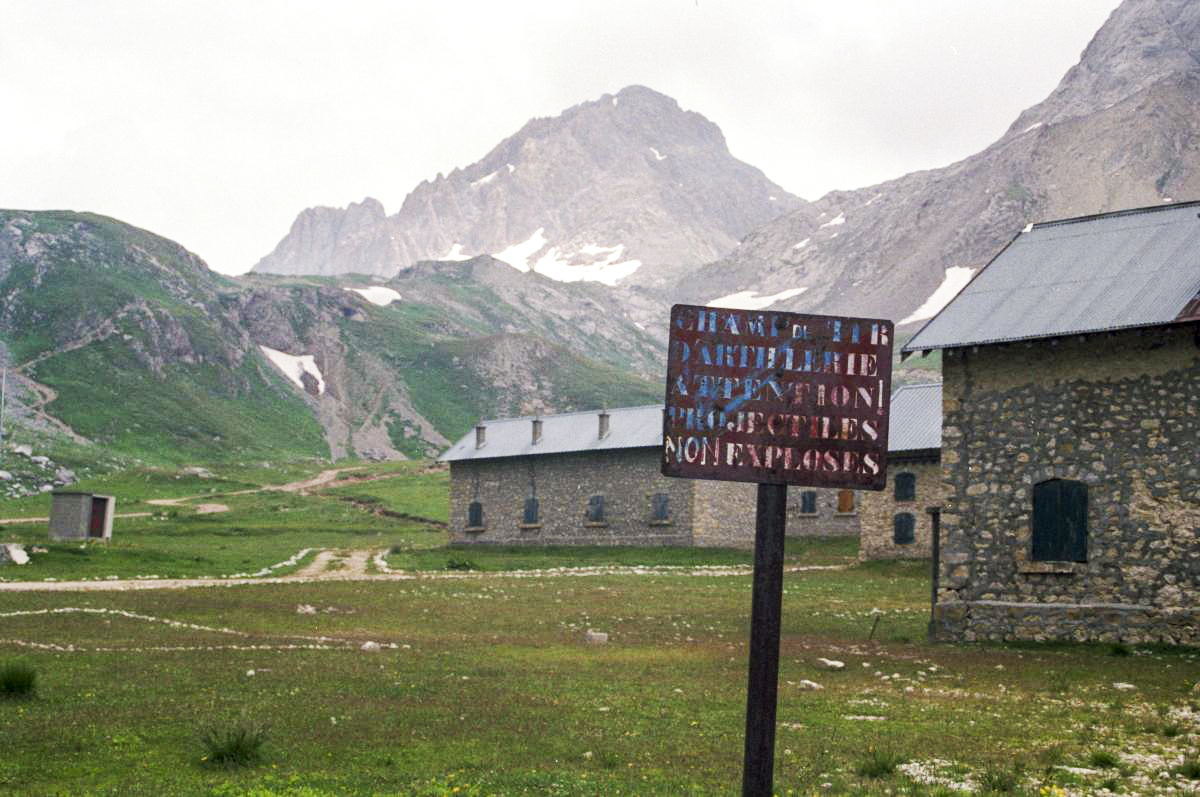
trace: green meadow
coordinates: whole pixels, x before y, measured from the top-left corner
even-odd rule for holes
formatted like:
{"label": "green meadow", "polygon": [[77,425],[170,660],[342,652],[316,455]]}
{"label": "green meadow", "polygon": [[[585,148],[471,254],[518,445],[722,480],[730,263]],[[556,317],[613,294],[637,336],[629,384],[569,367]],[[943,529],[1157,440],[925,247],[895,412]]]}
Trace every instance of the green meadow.
{"label": "green meadow", "polygon": [[[215,468],[211,480],[152,469],[127,471],[88,486],[118,495],[118,510],[151,514],[117,521],[111,544],[48,544],[44,524],[0,526],[0,538],[46,548],[28,566],[0,568],[0,578],[29,582],[225,576],[268,569],[305,549],[373,552],[364,575],[354,580],[279,581],[182,589],[0,592],[0,794],[26,795],[233,795],[311,797],[330,795],[728,795],[740,792],[750,594],[749,552],[728,550],[452,548],[446,538],[446,472],[427,463],[394,463],[341,472],[330,485],[304,493],[257,489],[313,477],[320,465]],[[1200,661],[1195,650],[1093,645],[935,645],[927,643],[928,563],[857,563],[854,540],[792,540],[787,549],[775,787],[779,795],[1045,795],[1186,794],[1200,789]],[[0,504],[0,517],[40,517],[49,508],[28,499]],[[271,576],[293,574],[315,561],[311,552]],[[148,499],[199,496],[174,507],[148,504]],[[588,644],[588,629],[608,633],[607,644]],[[220,503],[227,512],[198,514],[200,503]],[[844,662],[842,670],[821,669],[820,657]]]}

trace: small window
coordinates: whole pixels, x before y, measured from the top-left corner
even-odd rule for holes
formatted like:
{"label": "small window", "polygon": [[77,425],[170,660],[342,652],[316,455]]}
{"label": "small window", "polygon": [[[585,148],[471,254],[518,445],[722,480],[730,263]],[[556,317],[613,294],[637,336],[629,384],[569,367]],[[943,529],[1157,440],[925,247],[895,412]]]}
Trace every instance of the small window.
{"label": "small window", "polygon": [[652,494],[651,506],[652,512],[651,518],[652,522],[661,523],[667,523],[670,519],[669,496],[665,493]]}
{"label": "small window", "polygon": [[849,514],[855,512],[855,495],[853,490],[839,490],[837,496],[837,513],[842,514]]}
{"label": "small window", "polygon": [[913,514],[905,512],[895,514],[893,521],[893,542],[898,545],[907,545],[912,544],[915,540],[915,518]]}
{"label": "small window", "polygon": [[605,522],[605,516],[604,495],[594,495],[589,498],[586,514],[587,521],[591,523],[601,523]]}
{"label": "small window", "polygon": [[523,523],[527,525],[534,525],[540,523],[540,515],[539,500],[536,498],[526,498],[524,505]]}
{"label": "small window", "polygon": [[800,513],[806,515],[813,515],[817,514],[817,492],[813,490],[806,490],[801,493],[801,498]]}
{"label": "small window", "polygon": [[481,502],[474,501],[469,504],[467,526],[471,528],[482,528],[484,524],[483,519],[483,507]]}
{"label": "small window", "polygon": [[916,478],[913,473],[905,472],[900,472],[894,478],[894,496],[896,501],[916,501]]}
{"label": "small window", "polygon": [[1052,479],[1035,485],[1033,491],[1033,514],[1032,561],[1054,561],[1087,562],[1087,486],[1082,482],[1058,479]]}

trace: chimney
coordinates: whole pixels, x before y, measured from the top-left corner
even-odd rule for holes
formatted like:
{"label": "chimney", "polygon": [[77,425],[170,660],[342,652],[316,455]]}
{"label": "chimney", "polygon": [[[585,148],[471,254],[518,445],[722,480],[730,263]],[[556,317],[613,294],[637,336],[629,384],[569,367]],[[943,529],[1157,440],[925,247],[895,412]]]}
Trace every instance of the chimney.
{"label": "chimney", "polygon": [[537,445],[542,438],[543,421],[539,418],[534,418],[532,421],[532,444]]}
{"label": "chimney", "polygon": [[605,409],[602,409],[598,417],[599,422],[598,431],[598,439],[603,439],[609,434],[610,420],[610,416]]}
{"label": "chimney", "polygon": [[475,445],[476,449],[482,448],[486,443],[486,428],[484,424],[480,423],[475,428]]}

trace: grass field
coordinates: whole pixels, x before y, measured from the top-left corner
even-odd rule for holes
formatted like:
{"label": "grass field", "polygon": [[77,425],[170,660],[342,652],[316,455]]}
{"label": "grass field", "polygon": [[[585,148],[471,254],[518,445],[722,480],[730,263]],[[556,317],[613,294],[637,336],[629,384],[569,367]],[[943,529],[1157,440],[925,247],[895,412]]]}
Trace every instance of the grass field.
{"label": "grass field", "polygon": [[[748,552],[608,549],[455,549],[445,547],[444,473],[409,464],[372,467],[358,476],[398,472],[396,479],[348,482],[310,495],[260,493],[226,497],[221,490],[279,482],[258,471],[229,475],[215,494],[230,512],[199,516],[182,506],[165,519],[121,523],[108,550],[38,554],[33,564],[61,579],[154,570],[157,575],[263,567],[313,545],[389,549],[388,564],[409,574],[389,580],[216,586],[186,590],[0,593],[0,668],[22,664],[38,673],[33,695],[0,696],[0,793],[46,795],[479,795],[726,795],[739,793],[751,578],[692,570],[693,565],[747,564]],[[929,645],[923,640],[929,607],[926,563],[856,564],[852,540],[788,542],[788,565],[845,566],[789,572],[785,578],[776,787],[777,794],[1184,794],[1200,787],[1200,696],[1192,690],[1200,674],[1197,651],[1068,645]],[[262,733],[261,761],[242,767],[216,766],[203,738],[239,732]],[[166,492],[161,480],[125,475],[131,503]],[[590,575],[547,572],[548,567],[591,565]],[[585,643],[588,628],[609,633],[605,646]],[[819,669],[820,656],[845,662],[842,672]],[[664,565],[637,574],[603,565]],[[469,560],[475,571],[449,569],[450,560]]]}

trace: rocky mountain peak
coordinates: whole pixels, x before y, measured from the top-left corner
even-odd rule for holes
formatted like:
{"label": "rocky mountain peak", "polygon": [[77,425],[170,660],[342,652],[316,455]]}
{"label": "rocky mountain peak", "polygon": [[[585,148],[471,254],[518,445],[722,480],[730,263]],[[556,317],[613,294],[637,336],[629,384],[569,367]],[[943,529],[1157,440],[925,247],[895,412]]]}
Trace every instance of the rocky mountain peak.
{"label": "rocky mountain peak", "polygon": [[1105,110],[1142,91],[1165,78],[1200,72],[1200,5],[1192,0],[1125,0],[1111,15],[1086,47],[1078,63],[1068,71],[1059,85],[1046,100],[1023,112],[1009,130],[1010,134],[1023,132],[1038,124],[1055,124]]}
{"label": "rocky mountain peak", "polygon": [[729,251],[752,229],[804,203],[768,180],[759,170],[733,158],[718,127],[698,113],[682,110],[674,99],[639,85],[571,107],[556,117],[533,119],[477,162],[416,186],[393,217],[381,217],[382,208],[372,207],[370,215],[346,211],[306,211],[279,246],[256,266],[255,271],[286,274],[370,273],[389,277],[421,260],[460,259],[490,253],[520,271],[534,270],[561,281],[593,280],[612,284],[633,277],[634,281],[653,282],[663,268],[700,265]]}

